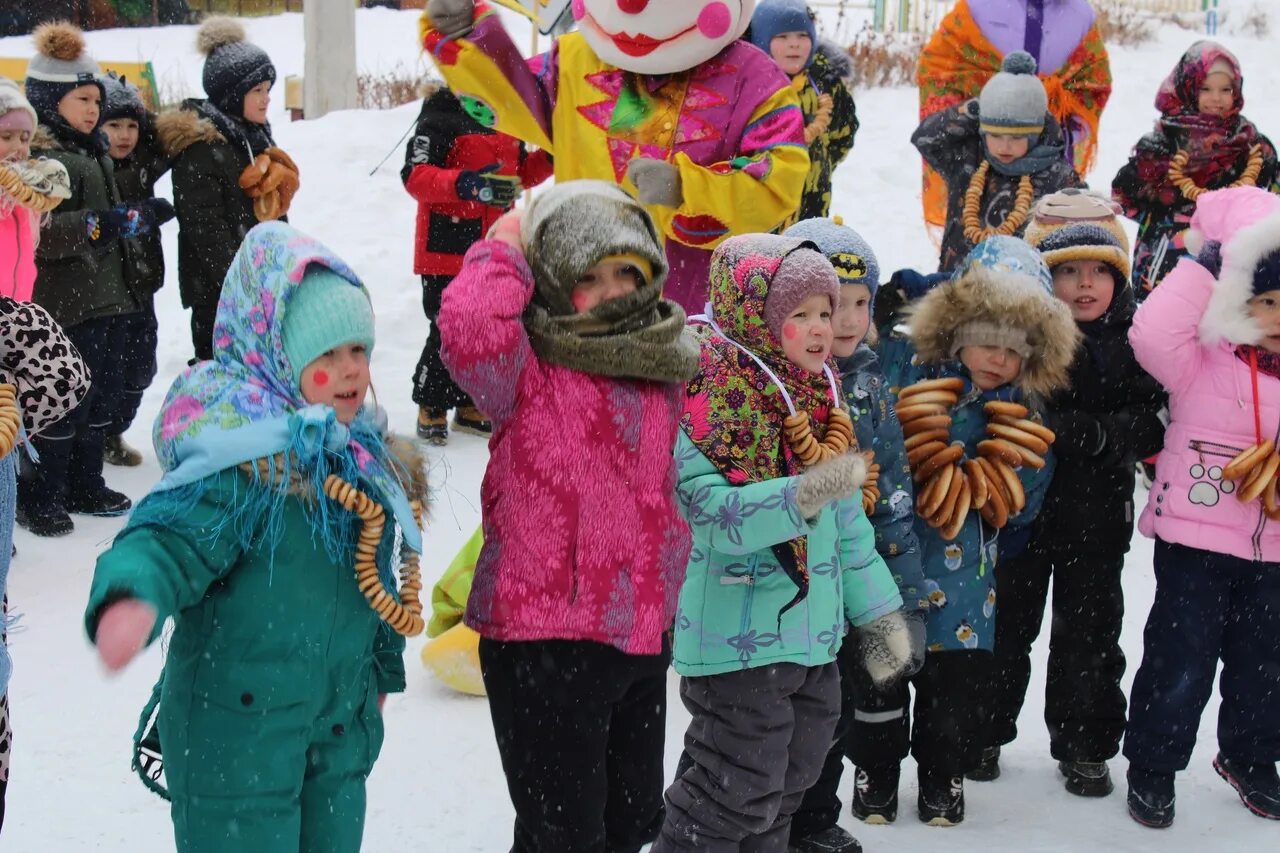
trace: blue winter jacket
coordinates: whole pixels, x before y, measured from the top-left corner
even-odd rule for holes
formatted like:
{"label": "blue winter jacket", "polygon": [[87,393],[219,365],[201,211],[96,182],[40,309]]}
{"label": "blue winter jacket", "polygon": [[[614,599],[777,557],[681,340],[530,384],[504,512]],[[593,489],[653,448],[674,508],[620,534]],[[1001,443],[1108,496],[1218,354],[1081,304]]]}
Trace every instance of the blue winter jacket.
{"label": "blue winter jacket", "polygon": [[[1055,464],[1051,449],[1040,471],[1025,466],[1017,471],[1026,493],[1026,507],[1000,531],[993,530],[972,511],[956,539],[948,542],[922,518],[915,517],[914,528],[920,543],[926,596],[931,606],[927,622],[928,651],[994,648],[996,593],[995,569],[999,542],[1017,538],[1023,543],[1047,491]],[[955,377],[965,379],[966,387],[952,413],[951,440],[964,442],[966,458],[976,457],[976,443],[987,438],[985,404],[992,400],[1027,403],[1010,384],[985,393],[971,385],[966,369],[958,361],[922,366],[915,363],[915,350],[910,340],[894,333],[883,338],[879,348],[889,399],[896,399],[897,390],[925,379]]]}
{"label": "blue winter jacket", "polygon": [[870,346],[862,343],[849,358],[838,360],[845,397],[853,420],[858,447],[875,453],[875,462],[881,466],[878,487],[881,497],[869,519],[875,532],[875,546],[892,574],[907,610],[927,610],[929,606],[921,564],[921,549],[914,530],[914,489],[903,441],[903,432],[894,408],[895,396],[889,391],[880,368],[879,358]]}

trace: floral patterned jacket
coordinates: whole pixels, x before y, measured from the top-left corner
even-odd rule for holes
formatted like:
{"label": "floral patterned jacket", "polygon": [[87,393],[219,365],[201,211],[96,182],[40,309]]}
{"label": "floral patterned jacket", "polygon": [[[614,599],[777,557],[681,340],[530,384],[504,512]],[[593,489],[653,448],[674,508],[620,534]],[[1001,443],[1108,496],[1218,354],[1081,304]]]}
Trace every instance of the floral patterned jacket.
{"label": "floral patterned jacket", "polygon": [[[693,533],[693,547],[676,614],[673,665],[682,676],[704,676],[786,662],[816,667],[834,661],[846,631],[846,621],[860,626],[903,606],[894,579],[875,549],[875,535],[856,498],[825,508],[811,523],[802,518],[795,504],[797,477],[783,477],[734,487],[681,431],[676,445],[678,503]],[[784,613],[779,613],[796,596],[796,586],[779,563],[771,546],[808,536],[809,595]]]}

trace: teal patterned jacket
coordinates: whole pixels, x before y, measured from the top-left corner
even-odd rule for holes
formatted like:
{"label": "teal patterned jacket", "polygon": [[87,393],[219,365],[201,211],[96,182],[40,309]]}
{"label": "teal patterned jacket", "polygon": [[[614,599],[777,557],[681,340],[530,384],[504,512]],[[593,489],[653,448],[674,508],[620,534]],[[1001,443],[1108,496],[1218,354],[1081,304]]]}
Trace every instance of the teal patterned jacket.
{"label": "teal patterned jacket", "polygon": [[[875,535],[857,497],[826,507],[810,522],[802,518],[795,502],[798,477],[783,477],[734,487],[681,431],[676,446],[678,504],[692,531],[693,547],[676,614],[673,664],[681,676],[705,676],[786,662],[815,667],[834,661],[848,624],[862,626],[903,606],[893,578],[875,547]],[[770,546],[807,535],[810,587],[807,597],[782,614],[797,588],[774,556]]]}

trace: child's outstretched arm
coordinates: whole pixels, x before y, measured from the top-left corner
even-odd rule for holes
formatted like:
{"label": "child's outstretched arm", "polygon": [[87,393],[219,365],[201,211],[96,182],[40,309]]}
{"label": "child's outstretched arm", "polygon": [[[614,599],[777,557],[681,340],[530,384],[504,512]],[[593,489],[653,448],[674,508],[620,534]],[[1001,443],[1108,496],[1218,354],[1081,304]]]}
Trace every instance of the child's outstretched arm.
{"label": "child's outstretched arm", "polygon": [[1205,352],[1197,331],[1216,283],[1214,276],[1194,259],[1185,257],[1137,309],[1128,337],[1139,364],[1171,392],[1186,387],[1200,369]]}
{"label": "child's outstretched arm", "polygon": [[212,584],[228,574],[244,554],[238,536],[225,523],[228,504],[236,499],[239,473],[227,470],[207,482],[203,496],[187,514],[163,523],[145,523],[124,529],[97,562],[85,616],[85,628],[105,664],[112,669],[122,668],[136,653],[158,637],[165,619],[199,602]]}
{"label": "child's outstretched arm", "polygon": [[90,377],[81,356],[55,320],[41,306],[31,303],[18,303],[4,296],[0,298],[0,379],[16,386],[25,429],[29,436],[37,434],[60,419],[82,402],[90,389]]}
{"label": "child's outstretched arm", "polygon": [[839,518],[842,585],[846,618],[855,627],[861,627],[888,613],[901,609],[904,604],[892,574],[875,547],[875,533],[857,498],[841,500],[837,506]]}
{"label": "child's outstretched arm", "polygon": [[533,274],[519,246],[519,212],[505,214],[494,226],[493,238],[477,242],[465,254],[462,270],[445,289],[438,320],[442,338],[442,359],[452,377],[490,419],[501,422],[509,416],[514,406],[523,372],[535,359],[522,318],[534,290]]}

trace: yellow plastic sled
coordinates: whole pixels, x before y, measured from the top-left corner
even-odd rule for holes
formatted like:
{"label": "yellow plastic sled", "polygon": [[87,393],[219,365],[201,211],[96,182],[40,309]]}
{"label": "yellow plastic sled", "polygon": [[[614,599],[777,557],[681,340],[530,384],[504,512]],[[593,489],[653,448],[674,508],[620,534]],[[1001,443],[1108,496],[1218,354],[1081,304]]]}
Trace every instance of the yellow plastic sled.
{"label": "yellow plastic sled", "polygon": [[484,540],[479,527],[459,552],[432,591],[432,617],[427,627],[427,635],[432,638],[422,649],[421,658],[425,667],[442,682],[456,691],[471,695],[486,696],[478,654],[478,634],[462,622],[476,564]]}

